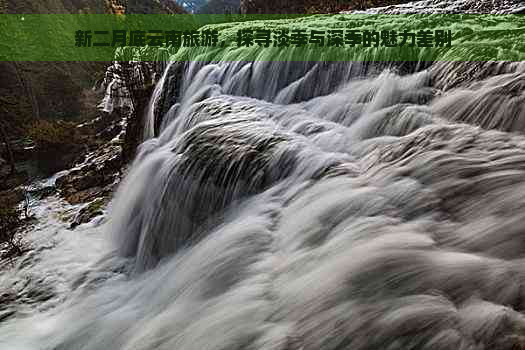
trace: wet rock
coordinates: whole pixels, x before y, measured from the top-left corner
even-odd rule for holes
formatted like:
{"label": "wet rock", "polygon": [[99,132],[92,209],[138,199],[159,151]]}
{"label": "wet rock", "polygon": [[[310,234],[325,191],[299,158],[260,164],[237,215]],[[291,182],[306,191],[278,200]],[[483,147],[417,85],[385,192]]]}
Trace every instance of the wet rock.
{"label": "wet rock", "polygon": [[110,145],[100,149],[93,154],[89,156],[85,164],[63,176],[57,179],[56,186],[59,190],[62,197],[72,204],[86,203],[98,197],[106,195],[112,191],[113,185],[119,177],[122,164],[121,147],[117,145]]}
{"label": "wet rock", "polygon": [[92,135],[95,149],[117,136],[122,130],[122,123],[123,116],[116,110],[110,113],[103,112],[96,118],[89,122],[78,126],[79,131],[84,134],[88,135]]}
{"label": "wet rock", "polygon": [[45,282],[41,282],[32,288],[28,290],[24,296],[25,298],[29,299],[30,303],[41,303],[45,302],[49,300],[55,296],[54,290],[50,287],[45,285]]}
{"label": "wet rock", "polygon": [[29,191],[29,194],[34,197],[40,200],[44,199],[56,193],[56,187],[54,186],[47,186],[45,187],[39,188],[32,190]]}
{"label": "wet rock", "polygon": [[76,191],[81,191],[95,187],[99,186],[104,183],[104,178],[103,174],[99,173],[94,170],[90,170],[86,169],[85,173],[81,171],[66,175],[63,177],[58,185],[60,188],[64,189],[66,186]]}
{"label": "wet rock", "polygon": [[122,126],[119,124],[114,124],[100,132],[100,133],[96,135],[101,139],[104,140],[109,141],[116,137],[120,134],[122,130]]}
{"label": "wet rock", "polygon": [[98,187],[94,187],[87,190],[74,192],[73,193],[65,194],[64,197],[69,203],[73,204],[77,204],[84,203],[102,194],[102,188]]}
{"label": "wet rock", "polygon": [[8,319],[13,317],[16,313],[16,310],[10,309],[8,310],[0,311],[0,322],[2,322]]}
{"label": "wet rock", "polygon": [[106,198],[97,198],[92,202],[81,209],[74,219],[70,226],[71,230],[78,226],[82,224],[90,222],[94,218],[104,214],[103,210],[109,200]]}
{"label": "wet rock", "polygon": [[14,303],[16,300],[16,293],[11,290],[7,289],[0,292],[0,322],[1,322],[9,318],[17,312],[11,308],[10,309],[10,304]]}

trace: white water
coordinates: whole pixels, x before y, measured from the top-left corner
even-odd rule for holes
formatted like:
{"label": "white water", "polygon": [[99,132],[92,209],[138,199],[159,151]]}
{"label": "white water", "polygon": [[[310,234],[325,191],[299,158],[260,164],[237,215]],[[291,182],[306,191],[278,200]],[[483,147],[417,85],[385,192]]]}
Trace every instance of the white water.
{"label": "white water", "polygon": [[[0,328],[0,349],[100,350],[105,349],[294,349],[519,349],[524,347],[525,328],[524,305],[525,139],[523,132],[524,65],[513,65],[492,78],[445,89],[446,74],[456,69],[452,64],[402,76],[385,67],[365,68],[361,64],[255,63],[238,62],[214,64],[193,63],[185,68],[181,96],[164,116],[160,135],[145,142],[131,172],[117,193],[105,232],[112,236],[111,252],[104,245],[101,233],[87,226],[71,242],[99,242],[79,249],[56,245],[29,269],[50,277],[60,272],[39,268],[51,264],[70,273],[62,283],[73,292],[54,309],[5,321]],[[167,71],[155,92],[154,100],[180,82]],[[154,110],[148,113],[149,136],[157,123]],[[19,278],[25,267],[15,265],[8,278]],[[511,93],[502,86],[515,86]],[[85,232],[84,241],[76,241]]]}
{"label": "white water", "polygon": [[475,14],[523,14],[525,11],[525,4],[519,0],[429,0],[421,0],[412,2],[404,3],[397,5],[373,8],[363,11],[356,11],[352,13],[364,12],[370,14],[384,13],[389,14],[456,14],[460,13]]}

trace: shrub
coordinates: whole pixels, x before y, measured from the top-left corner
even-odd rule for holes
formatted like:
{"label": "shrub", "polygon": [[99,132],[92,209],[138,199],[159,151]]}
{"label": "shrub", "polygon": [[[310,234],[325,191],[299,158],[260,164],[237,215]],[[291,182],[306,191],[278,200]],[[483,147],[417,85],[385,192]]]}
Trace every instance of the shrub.
{"label": "shrub", "polygon": [[76,128],[73,124],[61,121],[38,120],[30,127],[29,134],[32,141],[40,148],[45,148],[49,147],[58,148],[62,148],[68,146],[78,138]]}

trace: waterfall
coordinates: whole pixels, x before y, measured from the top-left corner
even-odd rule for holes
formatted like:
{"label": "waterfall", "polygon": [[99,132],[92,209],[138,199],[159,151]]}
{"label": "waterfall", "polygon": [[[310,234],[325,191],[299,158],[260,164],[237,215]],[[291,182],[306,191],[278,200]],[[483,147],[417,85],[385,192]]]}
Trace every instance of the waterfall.
{"label": "waterfall", "polygon": [[24,350],[177,349],[280,349],[284,350],[395,349],[522,349],[525,343],[525,285],[523,224],[525,220],[525,71],[522,63],[480,65],[476,79],[460,78],[451,72],[469,72],[469,63],[453,62],[405,67],[399,63],[230,61],[169,64],[153,95],[146,119],[146,139],[128,175],[120,186],[112,206],[111,219],[106,228],[115,250],[90,270],[92,282],[118,270],[123,278],[79,286],[80,291],[55,309],[23,319],[11,320],[0,326],[0,348]]}

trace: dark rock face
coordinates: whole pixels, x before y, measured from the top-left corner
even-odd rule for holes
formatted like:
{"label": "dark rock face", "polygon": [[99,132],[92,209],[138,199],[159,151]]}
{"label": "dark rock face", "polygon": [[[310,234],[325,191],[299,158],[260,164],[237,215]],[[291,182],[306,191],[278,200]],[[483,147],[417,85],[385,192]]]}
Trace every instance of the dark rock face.
{"label": "dark rock face", "polygon": [[135,112],[128,115],[127,119],[123,147],[123,160],[127,163],[133,159],[137,148],[143,140],[144,124],[144,115],[148,106],[148,103],[153,90],[153,86],[147,86],[135,92],[134,102],[135,108]]}
{"label": "dark rock face", "polygon": [[164,117],[175,103],[182,98],[181,91],[184,73],[186,69],[188,69],[186,62],[175,62],[170,66],[165,78],[166,83],[165,83],[159,99],[154,108],[154,135],[159,135],[161,125]]}
{"label": "dark rock face", "polygon": [[0,191],[3,191],[13,189],[21,185],[25,184],[28,180],[28,174],[25,172],[18,172],[14,174],[9,175],[3,174],[2,173],[4,169],[0,169]]}
{"label": "dark rock face", "polygon": [[17,204],[23,200],[24,198],[24,193],[22,189],[19,188],[0,192],[0,197],[2,200],[2,204],[6,206],[12,206]]}
{"label": "dark rock face", "polygon": [[77,146],[79,147],[73,147],[67,150],[65,149],[46,148],[42,148],[38,149],[35,155],[37,165],[40,171],[45,175],[51,175],[57,172],[68,168],[74,165],[75,161],[87,150],[83,147]]}

